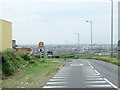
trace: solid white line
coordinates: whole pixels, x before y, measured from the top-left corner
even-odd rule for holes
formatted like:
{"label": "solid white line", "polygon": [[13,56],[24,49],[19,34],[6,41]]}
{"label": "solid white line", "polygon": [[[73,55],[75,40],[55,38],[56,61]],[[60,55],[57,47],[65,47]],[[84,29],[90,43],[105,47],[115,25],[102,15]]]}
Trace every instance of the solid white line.
{"label": "solid white line", "polygon": [[88,85],[88,87],[103,87],[101,88],[106,87],[113,87],[110,85]]}
{"label": "solid white line", "polygon": [[47,82],[47,84],[65,84],[67,82]]}
{"label": "solid white line", "polygon": [[119,88],[108,80],[109,79],[104,78],[105,82],[106,81],[112,86],[117,89]]}
{"label": "solid white line", "polygon": [[67,86],[45,86],[42,88],[65,88]]}

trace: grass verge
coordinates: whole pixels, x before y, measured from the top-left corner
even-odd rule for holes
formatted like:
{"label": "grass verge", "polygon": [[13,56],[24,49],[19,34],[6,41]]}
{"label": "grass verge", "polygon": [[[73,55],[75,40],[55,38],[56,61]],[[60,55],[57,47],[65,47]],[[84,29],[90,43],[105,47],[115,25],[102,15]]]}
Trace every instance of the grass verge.
{"label": "grass verge", "polygon": [[113,59],[112,57],[111,59],[110,55],[90,55],[92,56],[88,55],[90,56],[82,56],[79,58],[84,59],[92,59],[99,60],[111,63],[115,65],[116,65],[120,66],[120,63],[118,59],[117,60],[117,55],[114,55]]}
{"label": "grass verge", "polygon": [[69,59],[63,58],[46,58],[43,60],[50,61],[69,61]]}
{"label": "grass verge", "polygon": [[59,68],[59,66],[63,65],[61,63],[51,62],[46,62],[44,63],[38,62],[36,63],[30,64],[29,67],[21,71],[16,73],[12,76],[8,77],[8,78],[3,80],[3,88],[40,88],[44,86],[44,85],[49,79],[51,77],[56,73]]}

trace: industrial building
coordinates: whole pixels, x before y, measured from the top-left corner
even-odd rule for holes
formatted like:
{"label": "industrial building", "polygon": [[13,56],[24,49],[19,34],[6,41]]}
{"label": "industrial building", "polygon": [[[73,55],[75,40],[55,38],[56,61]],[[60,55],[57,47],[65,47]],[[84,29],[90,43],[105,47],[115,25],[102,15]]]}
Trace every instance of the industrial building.
{"label": "industrial building", "polygon": [[0,52],[5,50],[9,48],[12,48],[12,23],[5,20],[0,19]]}

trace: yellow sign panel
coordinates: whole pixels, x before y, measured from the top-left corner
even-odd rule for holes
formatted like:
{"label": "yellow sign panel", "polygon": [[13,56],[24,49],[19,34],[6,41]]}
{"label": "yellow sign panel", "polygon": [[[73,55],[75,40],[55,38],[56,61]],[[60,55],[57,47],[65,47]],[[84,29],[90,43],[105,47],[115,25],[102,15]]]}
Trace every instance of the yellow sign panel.
{"label": "yellow sign panel", "polygon": [[38,47],[44,47],[44,43],[43,42],[39,42]]}

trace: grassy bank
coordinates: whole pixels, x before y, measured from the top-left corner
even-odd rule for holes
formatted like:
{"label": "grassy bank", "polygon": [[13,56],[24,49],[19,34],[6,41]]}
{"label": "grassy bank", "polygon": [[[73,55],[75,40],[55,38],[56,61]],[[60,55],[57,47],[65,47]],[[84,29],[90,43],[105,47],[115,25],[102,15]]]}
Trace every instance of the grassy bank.
{"label": "grassy bank", "polygon": [[63,58],[46,58],[43,60],[50,61],[69,61],[69,59]]}
{"label": "grassy bank", "polygon": [[48,81],[50,77],[54,75],[58,69],[58,68],[61,64],[60,63],[50,62],[40,63],[42,62],[39,62],[29,65],[29,67],[19,72],[14,74],[13,76],[9,77],[8,78],[3,80],[3,88],[40,88]]}
{"label": "grassy bank", "polygon": [[3,52],[2,53],[2,80],[3,78],[2,83],[2,87],[5,88],[41,88],[46,82],[51,77],[56,73],[59,68],[60,65],[62,65],[62,63],[48,62],[44,62],[44,60],[30,55],[28,51],[20,51],[8,50]]}
{"label": "grassy bank", "polygon": [[100,60],[111,63],[115,65],[116,65],[120,66],[120,63],[118,59],[117,60],[117,55],[114,55],[112,59],[110,56],[111,55],[91,55],[87,56],[82,56],[79,58],[84,59],[91,59]]}

